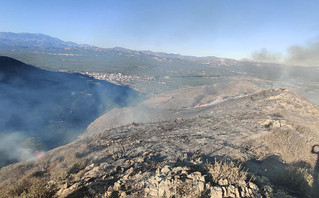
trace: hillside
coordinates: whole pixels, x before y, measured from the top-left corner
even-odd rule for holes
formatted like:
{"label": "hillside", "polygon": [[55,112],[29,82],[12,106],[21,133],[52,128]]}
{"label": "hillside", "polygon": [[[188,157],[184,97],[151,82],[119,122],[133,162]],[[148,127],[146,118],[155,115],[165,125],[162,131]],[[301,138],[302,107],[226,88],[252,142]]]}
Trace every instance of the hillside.
{"label": "hillside", "polygon": [[2,32],[0,35],[0,54],[4,56],[15,58],[29,64],[49,70],[58,71],[87,72],[95,75],[90,76],[101,76],[121,73],[135,79],[129,83],[122,83],[131,87],[144,93],[153,94],[157,94],[166,92],[191,86],[202,86],[237,80],[245,80],[255,84],[264,89],[283,87],[287,87],[296,91],[319,105],[319,71],[318,67],[309,67],[291,66],[268,63],[263,63],[222,58],[211,56],[205,57],[185,56],[178,54],[174,54],[159,52],[131,50],[119,47],[109,48],[102,48],[88,45],[62,41],[60,39],[41,34],[21,33],[14,33]]}
{"label": "hillside", "polygon": [[69,42],[65,42],[57,38],[51,37],[43,34],[21,33],[19,34],[7,32],[0,32],[0,47],[3,48],[12,49],[14,50],[23,48],[28,49],[26,48],[33,49],[52,49],[50,50],[79,46],[75,43]]}
{"label": "hillside", "polygon": [[40,196],[47,197],[55,196],[62,197],[155,197],[279,197],[312,197],[316,197],[315,191],[318,187],[318,165],[315,146],[319,141],[318,135],[319,123],[319,107],[300,95],[288,89],[278,88],[229,99],[214,105],[199,108],[183,109],[178,110],[179,114],[184,115],[187,119],[177,118],[167,121],[140,124],[136,123],[97,132],[89,137],[85,137],[67,145],[49,151],[41,159],[7,166],[0,169],[0,182],[1,195],[11,197],[18,195]]}
{"label": "hillside", "polygon": [[149,74],[166,75],[170,69],[178,72],[181,66],[187,66],[187,71],[184,71],[183,75],[188,74],[192,74],[193,70],[200,72],[205,67],[208,62],[215,63],[218,65],[232,64],[237,61],[230,59],[224,59],[213,57],[206,57],[203,59],[197,57],[187,56],[183,56],[178,54],[158,53],[147,51],[139,51],[127,49],[119,47],[109,48],[101,48],[89,45],[79,44],[71,42],[66,42],[59,39],[42,34],[20,33],[0,32],[0,54],[19,59],[30,64],[56,70],[82,71],[97,72],[124,72],[128,74],[139,74],[143,71]]}
{"label": "hillside", "polygon": [[261,89],[248,81],[230,81],[232,82],[215,83],[217,84],[198,87],[188,87],[152,96],[134,107],[126,108],[116,108],[102,115],[91,123],[85,133],[90,134],[110,128],[129,124],[133,122],[140,123],[166,121],[177,117],[182,118],[188,118],[194,115],[193,114],[189,114],[184,110],[200,108],[217,104],[226,100],[243,97],[248,94],[252,94],[257,92]]}
{"label": "hillside", "polygon": [[11,58],[0,56],[0,119],[0,157],[1,155],[0,167],[11,162],[18,161],[21,157],[21,145],[24,140],[32,137],[37,139],[44,144],[44,149],[50,149],[68,143],[78,137],[89,124],[99,116],[104,113],[115,107],[122,107],[134,104],[143,98],[135,91],[127,87],[120,86],[104,81],[100,81],[85,75],[59,72],[46,71]]}

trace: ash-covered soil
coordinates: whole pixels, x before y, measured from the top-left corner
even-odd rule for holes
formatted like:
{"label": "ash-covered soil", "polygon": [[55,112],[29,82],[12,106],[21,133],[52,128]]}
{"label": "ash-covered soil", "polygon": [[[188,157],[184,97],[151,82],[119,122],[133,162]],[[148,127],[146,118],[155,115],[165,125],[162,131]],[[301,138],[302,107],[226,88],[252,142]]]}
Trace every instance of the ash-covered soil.
{"label": "ash-covered soil", "polygon": [[192,118],[202,111],[191,111],[194,109],[201,109],[204,107],[212,106],[230,99],[234,99],[258,92],[260,88],[253,84],[247,81],[232,81],[228,82],[219,83],[208,86],[191,87],[185,88],[151,96],[146,100],[135,107],[125,108],[116,108],[104,114],[91,123],[87,128],[86,133],[90,134],[110,128],[117,127],[135,122],[136,123],[145,123],[172,120],[176,118]]}
{"label": "ash-covered soil", "polygon": [[170,110],[176,114],[169,113],[164,115],[169,115],[172,120],[140,124],[135,123],[94,133],[67,145],[57,148],[48,152],[45,156],[38,160],[10,165],[0,169],[0,196],[6,197],[32,195],[47,197],[312,197],[316,197],[316,191],[318,187],[318,172],[317,152],[313,146],[319,143],[318,131],[319,127],[319,107],[293,91],[287,89],[279,88],[231,99],[209,106],[197,108]]}

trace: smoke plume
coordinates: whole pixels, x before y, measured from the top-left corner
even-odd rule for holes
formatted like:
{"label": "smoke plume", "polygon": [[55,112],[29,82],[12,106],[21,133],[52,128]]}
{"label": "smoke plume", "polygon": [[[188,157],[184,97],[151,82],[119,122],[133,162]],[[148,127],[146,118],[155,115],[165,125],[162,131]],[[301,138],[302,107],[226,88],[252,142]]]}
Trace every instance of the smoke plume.
{"label": "smoke plume", "polygon": [[319,66],[319,42],[313,42],[313,43],[306,45],[294,45],[287,48],[286,53],[283,54],[278,52],[273,52],[268,50],[264,48],[253,52],[250,59],[257,62],[261,62],[276,63],[289,65],[300,66]]}
{"label": "smoke plume", "polygon": [[276,63],[280,62],[282,58],[282,54],[280,53],[272,52],[264,48],[260,49],[262,50],[254,51],[251,56],[253,60],[259,62],[263,62]]}
{"label": "smoke plume", "polygon": [[0,167],[7,164],[21,160],[26,160],[35,155],[35,151],[42,151],[39,146],[43,144],[49,149],[68,143],[78,137],[91,122],[105,112],[117,107],[122,107],[132,105],[141,98],[139,93],[127,87],[120,86],[104,81],[100,81],[90,77],[80,74],[76,74],[46,71],[23,63],[14,59],[0,56],[0,163]]}
{"label": "smoke plume", "polygon": [[318,57],[319,51],[319,42],[317,42],[305,47],[297,45],[292,46],[288,48],[288,55],[286,56],[285,63],[291,65],[313,66],[319,66],[319,55]]}

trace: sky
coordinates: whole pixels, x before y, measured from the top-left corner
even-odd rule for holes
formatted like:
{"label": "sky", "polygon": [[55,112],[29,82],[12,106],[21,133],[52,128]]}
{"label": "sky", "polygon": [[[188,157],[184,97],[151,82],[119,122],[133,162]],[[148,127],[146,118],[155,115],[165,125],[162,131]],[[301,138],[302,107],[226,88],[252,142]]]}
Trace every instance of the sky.
{"label": "sky", "polygon": [[89,0],[49,0],[0,0],[0,32],[18,32],[40,33],[55,37],[65,41],[72,41],[77,43],[93,45],[106,48],[121,47],[137,50],[148,50],[199,56],[214,56],[241,59],[249,57],[255,50],[266,49],[277,53],[285,53],[290,46],[297,45],[306,45],[310,43],[319,41],[319,0],[313,0]]}

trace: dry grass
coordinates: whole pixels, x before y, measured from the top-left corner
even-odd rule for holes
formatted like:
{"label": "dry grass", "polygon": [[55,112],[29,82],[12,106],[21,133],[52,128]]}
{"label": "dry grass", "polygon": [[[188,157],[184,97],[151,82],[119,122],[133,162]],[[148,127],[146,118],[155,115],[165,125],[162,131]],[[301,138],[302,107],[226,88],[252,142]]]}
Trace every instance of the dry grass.
{"label": "dry grass", "polygon": [[212,182],[218,184],[219,181],[223,180],[227,180],[228,184],[237,184],[241,181],[245,181],[247,178],[247,171],[245,171],[242,165],[231,161],[219,161],[215,159],[215,162],[212,164],[206,164],[206,168],[212,178]]}
{"label": "dry grass", "polygon": [[32,184],[28,190],[23,192],[20,196],[20,197],[27,198],[48,198],[53,197],[53,196],[55,193],[54,187],[52,186],[48,186],[46,182],[40,180]]}
{"label": "dry grass", "polygon": [[304,168],[289,166],[283,171],[279,173],[278,173],[277,177],[274,181],[277,185],[281,185],[282,186],[289,192],[299,197],[311,197],[311,190],[313,183],[313,177],[311,173],[308,169]]}
{"label": "dry grass", "polygon": [[55,190],[55,186],[47,184],[47,179],[40,179],[32,177],[30,178],[24,178],[16,183],[9,185],[0,188],[0,197],[3,198],[11,197],[34,198],[47,198],[51,197],[55,194],[56,188]]}
{"label": "dry grass", "polygon": [[15,165],[11,172],[15,177],[8,180],[0,185],[0,198],[5,197],[14,197],[37,198],[42,198],[51,197],[55,194],[57,186],[48,185],[48,181],[52,180],[53,181],[72,180],[73,176],[85,168],[88,162],[84,159],[77,159],[72,152],[71,154],[66,155],[66,159],[62,158],[58,159],[55,159],[51,162],[42,162],[40,161],[27,163],[28,166],[26,167]]}
{"label": "dry grass", "polygon": [[275,128],[272,133],[265,135],[265,141],[274,153],[279,153],[285,160],[290,162],[302,160],[305,160],[305,156],[309,156],[309,146],[307,145],[307,141],[301,133],[293,129],[289,129]]}

